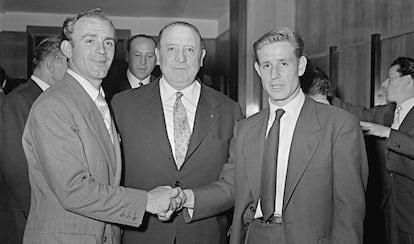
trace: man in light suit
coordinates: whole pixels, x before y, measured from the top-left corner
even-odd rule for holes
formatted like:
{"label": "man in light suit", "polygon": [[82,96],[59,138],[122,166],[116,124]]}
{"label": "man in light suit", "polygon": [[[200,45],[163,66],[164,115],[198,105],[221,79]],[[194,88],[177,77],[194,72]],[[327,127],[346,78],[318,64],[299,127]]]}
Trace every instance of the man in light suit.
{"label": "man in light suit", "polygon": [[[159,33],[159,45],[155,52],[163,75],[159,80],[137,89],[125,91],[114,96],[112,103],[115,120],[121,136],[125,161],[125,186],[150,189],[158,185],[170,185],[185,188],[199,188],[218,180],[223,164],[227,161],[229,147],[233,126],[242,116],[240,108],[237,103],[220,93],[204,85],[195,78],[203,62],[205,51],[199,30],[191,24],[184,22],[173,22],[164,27]],[[148,216],[139,229],[125,229],[123,243],[153,243],[178,244],[209,243],[214,244],[227,243],[227,234],[228,225],[225,211],[232,207],[233,203],[229,202],[223,211],[198,219],[198,214],[196,210],[193,216],[198,221],[191,221],[191,208],[197,200],[190,190],[186,190],[187,200],[183,210],[176,213],[166,222],[160,221],[169,219],[164,216]],[[184,132],[176,125],[185,127]],[[184,140],[180,135],[186,135]]]}
{"label": "man in light suit", "polygon": [[1,201],[9,201],[8,207],[1,209],[12,216],[10,220],[1,217],[0,224],[2,230],[7,230],[7,232],[1,235],[10,237],[6,243],[22,243],[23,235],[30,204],[30,189],[27,171],[27,164],[22,145],[22,137],[25,124],[31,107],[35,100],[42,92],[61,80],[68,67],[66,58],[60,49],[61,40],[59,36],[43,39],[35,48],[32,62],[34,69],[31,78],[11,92],[6,98],[3,105],[0,109],[0,149],[0,172],[2,176],[1,184],[5,187],[1,194],[9,194],[10,197],[4,199]]}
{"label": "man in light suit", "polygon": [[158,78],[151,74],[155,68],[156,62],[155,47],[156,49],[157,43],[153,37],[142,34],[138,35],[135,35],[128,39],[127,43],[128,63],[128,68],[126,71],[122,72],[120,76],[114,76],[109,72],[108,76],[103,80],[102,85],[103,88],[107,97],[107,101],[110,101],[115,94],[124,90],[138,88],[151,82]]}
{"label": "man in light suit", "polygon": [[381,173],[381,197],[380,208],[384,215],[387,243],[394,244],[407,244],[414,243],[414,155],[414,70],[414,59],[406,57],[399,57],[393,61],[389,69],[387,78],[383,84],[385,91],[386,98],[390,103],[386,105],[376,106],[370,109],[366,109],[360,106],[353,105],[334,98],[333,105],[341,107],[354,114],[361,120],[361,125],[367,135],[375,136],[374,147],[379,154],[376,163],[383,169]]}
{"label": "man in light suit", "polygon": [[113,24],[100,9],[83,10],[75,16],[67,18],[63,25],[63,40],[61,46],[62,51],[69,60],[69,68],[61,82],[40,95],[31,109],[23,135],[23,145],[28,165],[31,194],[31,205],[24,236],[24,243],[120,243],[120,228],[110,223],[115,223],[139,227],[145,211],[156,214],[173,210],[182,203],[183,191],[170,187],[159,187],[149,191],[120,187],[121,167],[121,157],[118,136],[101,88],[102,79],[107,73],[113,59],[115,46],[115,30]]}

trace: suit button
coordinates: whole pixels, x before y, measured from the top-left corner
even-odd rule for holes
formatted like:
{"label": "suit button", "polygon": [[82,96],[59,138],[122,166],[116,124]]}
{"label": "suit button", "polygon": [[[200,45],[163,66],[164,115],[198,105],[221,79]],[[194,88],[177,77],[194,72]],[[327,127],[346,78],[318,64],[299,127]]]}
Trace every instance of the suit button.
{"label": "suit button", "polygon": [[107,236],[104,236],[104,237],[103,241],[106,242],[107,242]]}
{"label": "suit button", "polygon": [[176,186],[174,187],[179,187],[180,185],[180,181],[176,181],[174,185]]}

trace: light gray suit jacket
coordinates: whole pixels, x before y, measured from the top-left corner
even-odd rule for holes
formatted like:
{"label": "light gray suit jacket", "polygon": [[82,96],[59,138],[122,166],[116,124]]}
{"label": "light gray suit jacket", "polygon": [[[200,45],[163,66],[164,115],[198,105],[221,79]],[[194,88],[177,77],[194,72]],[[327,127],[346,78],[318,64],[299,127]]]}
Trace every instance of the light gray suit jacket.
{"label": "light gray suit jacket", "polygon": [[[120,231],[118,227],[108,223],[116,223],[138,227],[142,220],[146,205],[146,191],[124,188],[119,186],[121,175],[121,159],[119,141],[116,135],[112,143],[102,118],[94,102],[78,82],[71,75],[66,74],[61,82],[43,93],[34,104],[28,118],[23,137],[23,146],[28,164],[29,177],[31,188],[31,203],[29,215],[24,237],[24,243],[114,243],[120,243]],[[115,127],[113,126],[113,134],[117,135]]]}

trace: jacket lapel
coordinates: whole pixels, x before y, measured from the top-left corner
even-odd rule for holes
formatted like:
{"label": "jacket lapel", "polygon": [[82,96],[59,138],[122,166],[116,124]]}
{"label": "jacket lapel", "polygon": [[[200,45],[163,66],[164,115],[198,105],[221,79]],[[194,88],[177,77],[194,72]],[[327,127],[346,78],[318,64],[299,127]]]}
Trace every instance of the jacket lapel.
{"label": "jacket lapel", "polygon": [[[148,101],[144,108],[144,112],[145,116],[139,121],[143,121],[143,128],[147,128],[150,133],[152,138],[158,142],[159,148],[162,151],[167,155],[172,157],[172,152],[168,137],[165,123],[164,112],[161,99],[159,87],[159,79],[147,85],[150,90],[145,95],[151,96]],[[136,116],[142,116],[141,114]]]}
{"label": "jacket lapel", "polygon": [[319,136],[320,127],[316,115],[315,106],[315,102],[309,100],[311,98],[306,97],[302,110],[300,114],[295,128],[290,150],[286,179],[284,197],[284,207],[285,209],[290,200],[296,186],[301,178],[311,159],[320,141],[320,134]]}
{"label": "jacket lapel", "polygon": [[[113,179],[116,169],[117,165],[114,148],[112,141],[105,126],[104,122],[94,102],[83,88],[73,77],[66,73],[67,81],[72,86],[74,91],[73,95],[76,100],[78,107],[83,115],[88,126],[98,139],[99,143],[102,148],[107,159],[109,165],[110,175],[110,179]],[[117,140],[116,135],[118,134],[114,134],[114,141]]]}
{"label": "jacket lapel", "polygon": [[210,95],[203,85],[201,85],[201,91],[199,101],[197,107],[194,125],[193,129],[193,133],[192,133],[187,151],[185,163],[187,160],[200,144],[209,132],[211,128],[215,127],[219,119],[220,115],[216,110],[219,104],[214,98],[214,97]]}
{"label": "jacket lapel", "polygon": [[260,186],[261,170],[263,158],[263,153],[267,126],[269,114],[269,109],[261,111],[255,118],[252,122],[251,127],[247,129],[248,131],[243,140],[244,141],[243,146],[245,168],[246,168],[248,179],[247,179],[250,184],[254,199],[257,201],[259,197],[260,191]]}

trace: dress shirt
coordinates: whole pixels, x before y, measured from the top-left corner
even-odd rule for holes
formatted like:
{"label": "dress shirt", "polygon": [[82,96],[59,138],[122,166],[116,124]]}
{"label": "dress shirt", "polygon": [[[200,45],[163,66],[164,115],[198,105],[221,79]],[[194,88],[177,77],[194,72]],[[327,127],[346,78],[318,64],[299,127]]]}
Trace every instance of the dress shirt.
{"label": "dress shirt", "polygon": [[95,102],[100,92],[102,96],[105,97],[104,91],[103,90],[101,86],[100,89],[101,90],[96,89],[91,83],[84,78],[79,75],[72,70],[68,68],[67,73],[68,73],[80,84],[90,97],[91,98],[93,102]]}
{"label": "dress shirt", "polygon": [[[176,98],[176,94],[177,90],[170,85],[162,76],[159,83],[160,89],[160,93],[164,114],[164,118],[168,136],[171,147],[173,149],[175,148],[174,135],[173,110],[174,105]],[[191,85],[180,91],[183,95],[181,99],[184,106],[186,110],[188,120],[191,133],[193,132],[195,117],[198,103],[201,91],[201,86],[199,82],[195,80]],[[173,155],[175,159],[175,150],[172,150]]]}
{"label": "dress shirt", "polygon": [[143,80],[138,79],[137,77],[133,75],[131,71],[128,68],[126,75],[127,73],[127,78],[130,85],[132,89],[138,88],[142,85],[146,85],[150,83],[150,77],[151,75],[148,76]]}
{"label": "dress shirt", "polygon": [[[269,97],[269,105],[270,113],[267,128],[266,137],[274,121],[276,113],[274,112],[278,109],[282,109],[286,112],[282,117],[280,122],[280,126],[278,151],[277,166],[276,187],[275,210],[274,214],[278,216],[282,216],[283,199],[284,195],[286,177],[291,144],[294,132],[299,115],[305,100],[305,96],[301,89],[299,94],[289,103],[282,107],[278,107],[271,102]],[[257,209],[255,215],[255,219],[263,216],[261,208],[260,200],[259,198]]]}
{"label": "dress shirt", "polygon": [[31,78],[41,89],[43,91],[47,90],[50,86],[50,85],[46,83],[39,78],[33,75],[31,75]]}
{"label": "dress shirt", "polygon": [[399,116],[399,124],[397,128],[399,128],[404,119],[407,115],[411,109],[413,106],[414,108],[414,98],[411,98],[398,105],[396,106],[401,106],[401,108]]}

